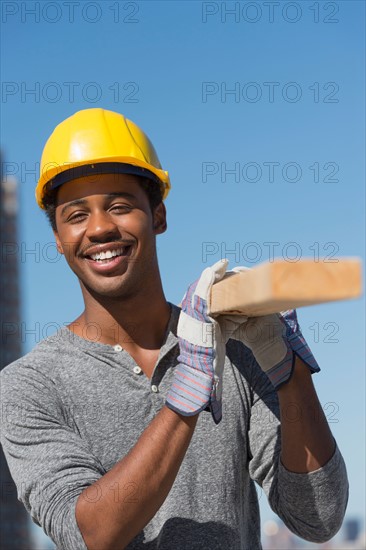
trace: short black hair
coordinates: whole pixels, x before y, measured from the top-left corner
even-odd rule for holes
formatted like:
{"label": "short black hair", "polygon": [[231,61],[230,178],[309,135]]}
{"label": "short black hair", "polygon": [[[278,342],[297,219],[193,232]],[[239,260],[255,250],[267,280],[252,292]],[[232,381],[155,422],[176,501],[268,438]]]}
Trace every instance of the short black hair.
{"label": "short black hair", "polygon": [[[146,194],[148,198],[151,211],[153,212],[162,201],[162,190],[160,185],[156,182],[144,177],[136,176],[138,178],[138,182],[140,186]],[[57,231],[56,221],[56,217],[57,195],[59,187],[52,189],[47,189],[43,198],[43,203],[46,215],[53,231]]]}

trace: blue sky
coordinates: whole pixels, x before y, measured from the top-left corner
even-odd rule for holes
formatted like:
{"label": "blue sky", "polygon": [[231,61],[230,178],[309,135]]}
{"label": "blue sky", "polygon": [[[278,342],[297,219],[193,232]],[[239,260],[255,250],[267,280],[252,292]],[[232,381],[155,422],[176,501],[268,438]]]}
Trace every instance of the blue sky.
{"label": "blue sky", "polygon": [[[15,173],[20,183],[20,250],[22,275],[24,352],[29,350],[42,337],[75,318],[83,308],[79,285],[63,260],[55,254],[52,232],[34,200],[37,166],[45,142],[55,125],[81,108],[101,107],[121,112],[141,126],[152,139],[164,168],[169,170],[173,187],[167,202],[169,231],[158,239],[159,260],[167,299],[178,303],[188,284],[208,265],[227,255],[232,267],[243,264],[250,267],[274,255],[283,258],[364,256],[365,214],[365,150],[364,73],[365,5],[362,1],[310,2],[115,2],[2,2],[2,138],[8,173]],[[351,486],[348,514],[364,517],[365,424],[364,307],[363,299],[300,309],[299,316],[304,333],[323,370],[314,378],[320,398],[347,464]],[[263,519],[272,515],[263,504]]]}

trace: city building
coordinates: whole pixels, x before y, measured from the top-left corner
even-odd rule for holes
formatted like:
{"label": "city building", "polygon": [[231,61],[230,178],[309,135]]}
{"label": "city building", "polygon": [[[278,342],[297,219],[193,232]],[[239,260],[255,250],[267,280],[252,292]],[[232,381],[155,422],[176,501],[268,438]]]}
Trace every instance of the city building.
{"label": "city building", "polygon": [[[21,356],[22,350],[19,327],[20,323],[20,289],[19,280],[17,214],[18,212],[17,181],[3,173],[4,164],[0,155],[1,174],[0,199],[0,233],[1,255],[0,286],[0,318],[1,334],[0,357],[0,369]],[[1,447],[0,455],[0,548],[8,550],[30,550],[29,518],[24,506],[18,501],[16,487],[11,476]],[[3,411],[7,414],[11,414],[11,411]]]}

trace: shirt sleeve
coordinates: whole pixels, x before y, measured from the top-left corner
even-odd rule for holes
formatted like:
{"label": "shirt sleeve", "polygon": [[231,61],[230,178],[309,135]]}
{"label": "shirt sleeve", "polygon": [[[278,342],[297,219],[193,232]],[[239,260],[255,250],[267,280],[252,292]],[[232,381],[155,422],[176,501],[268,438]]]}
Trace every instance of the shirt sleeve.
{"label": "shirt sleeve", "polygon": [[[54,383],[40,373],[29,367],[16,365],[8,367],[1,372],[1,411],[2,419],[1,440],[10,471],[17,488],[18,499],[22,502],[36,524],[40,525],[56,545],[58,550],[88,550],[76,522],[75,511],[77,498],[85,488],[97,481],[105,472],[102,466],[91,453],[86,442],[81,439],[77,433],[68,426],[65,413],[59,400]],[[98,495],[90,491],[90,499],[97,499]]]}
{"label": "shirt sleeve", "polygon": [[348,482],[345,464],[337,445],[334,454],[324,466],[315,471],[307,473],[295,473],[287,470],[280,461],[281,443],[281,429],[278,397],[270,381],[253,358],[251,368],[252,403],[249,434],[250,459],[249,464],[249,475],[263,488],[272,509],[283,521],[292,532],[306,540],[318,543],[326,541],[333,537],[341,527],[344,517],[348,500]]}

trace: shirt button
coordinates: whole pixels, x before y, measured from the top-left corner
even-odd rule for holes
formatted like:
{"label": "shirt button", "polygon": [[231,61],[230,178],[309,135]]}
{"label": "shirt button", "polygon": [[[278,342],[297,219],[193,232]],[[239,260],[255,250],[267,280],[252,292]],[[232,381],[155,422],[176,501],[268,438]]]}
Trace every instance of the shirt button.
{"label": "shirt button", "polygon": [[156,385],[152,385],[151,388],[152,392],[157,393],[158,391],[158,387]]}
{"label": "shirt button", "polygon": [[135,366],[133,369],[133,372],[136,374],[141,374],[142,370],[139,366]]}
{"label": "shirt button", "polygon": [[121,345],[118,344],[114,346],[114,350],[117,352],[123,351],[121,350],[123,349]]}

